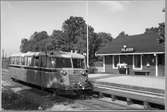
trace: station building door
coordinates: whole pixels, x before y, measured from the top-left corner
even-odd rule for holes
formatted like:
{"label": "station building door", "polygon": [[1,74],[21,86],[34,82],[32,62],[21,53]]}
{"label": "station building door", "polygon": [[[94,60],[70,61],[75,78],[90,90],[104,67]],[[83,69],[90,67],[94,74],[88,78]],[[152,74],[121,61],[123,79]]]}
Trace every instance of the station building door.
{"label": "station building door", "polygon": [[157,57],[158,55],[157,59],[158,57],[157,61],[158,59],[158,76],[165,76],[165,55],[163,54],[158,54]]}

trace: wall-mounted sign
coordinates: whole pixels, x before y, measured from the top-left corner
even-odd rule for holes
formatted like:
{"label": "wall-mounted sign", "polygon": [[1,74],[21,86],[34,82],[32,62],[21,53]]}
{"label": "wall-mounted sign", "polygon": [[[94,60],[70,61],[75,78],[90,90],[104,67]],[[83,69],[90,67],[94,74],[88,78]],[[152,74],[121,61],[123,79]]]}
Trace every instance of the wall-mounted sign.
{"label": "wall-mounted sign", "polygon": [[124,47],[125,48],[121,48],[121,52],[127,53],[130,52],[134,52],[134,48],[130,48]]}

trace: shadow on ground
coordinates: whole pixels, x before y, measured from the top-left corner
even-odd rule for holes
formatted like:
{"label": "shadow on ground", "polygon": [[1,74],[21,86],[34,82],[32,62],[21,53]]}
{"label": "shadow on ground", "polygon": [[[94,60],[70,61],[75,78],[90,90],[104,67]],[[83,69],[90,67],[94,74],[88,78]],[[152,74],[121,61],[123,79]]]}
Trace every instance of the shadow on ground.
{"label": "shadow on ground", "polygon": [[18,92],[16,87],[15,89],[17,90],[12,89],[12,90],[8,88],[8,89],[3,88],[2,91],[2,108],[5,110],[45,110],[54,106],[55,105],[68,105],[73,104],[73,101],[71,100],[60,98],[53,94],[36,89],[28,89],[18,90]]}

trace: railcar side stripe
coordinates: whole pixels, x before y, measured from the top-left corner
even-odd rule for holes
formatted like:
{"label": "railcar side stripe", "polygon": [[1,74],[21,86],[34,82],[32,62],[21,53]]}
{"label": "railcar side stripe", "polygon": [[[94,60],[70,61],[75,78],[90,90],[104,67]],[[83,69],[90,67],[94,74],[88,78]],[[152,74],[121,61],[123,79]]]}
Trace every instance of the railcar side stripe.
{"label": "railcar side stripe", "polygon": [[9,65],[9,67],[20,68],[29,69],[33,70],[37,70],[49,72],[55,72],[59,70],[55,69],[51,69],[45,68],[37,67],[23,66],[13,65]]}

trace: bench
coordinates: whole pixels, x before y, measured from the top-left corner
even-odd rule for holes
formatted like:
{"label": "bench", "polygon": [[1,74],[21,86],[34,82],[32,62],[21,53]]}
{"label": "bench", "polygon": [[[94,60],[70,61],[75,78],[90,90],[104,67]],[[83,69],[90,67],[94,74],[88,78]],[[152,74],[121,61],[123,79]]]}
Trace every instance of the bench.
{"label": "bench", "polygon": [[147,77],[149,75],[150,71],[148,70],[134,70],[134,72],[133,70],[134,74],[139,73],[144,73]]}

